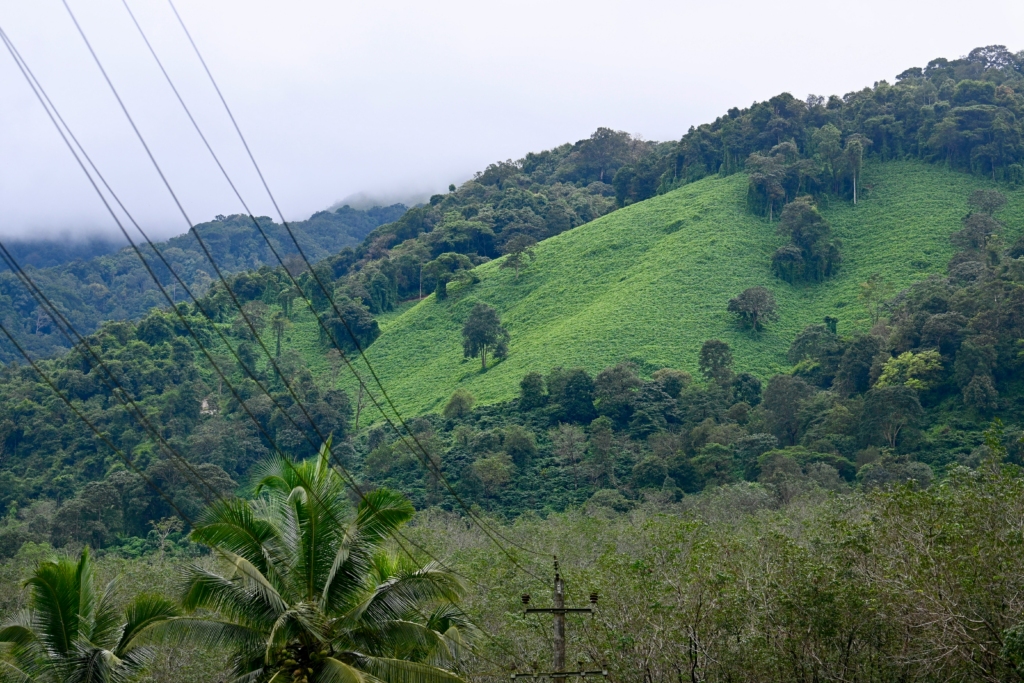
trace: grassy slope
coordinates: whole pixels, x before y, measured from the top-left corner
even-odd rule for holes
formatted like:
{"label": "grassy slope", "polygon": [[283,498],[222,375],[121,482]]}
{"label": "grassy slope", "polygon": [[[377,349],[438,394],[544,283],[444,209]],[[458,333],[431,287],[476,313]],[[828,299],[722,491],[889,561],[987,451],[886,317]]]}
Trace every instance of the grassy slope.
{"label": "grassy slope", "polygon": [[[857,206],[839,201],[823,211],[843,245],[844,264],[840,275],[825,284],[795,287],[774,279],[769,270],[770,255],[783,241],[773,226],[746,211],[746,177],[710,178],[619,211],[539,244],[536,260],[513,283],[513,273],[493,262],[477,268],[483,281],[463,292],[452,286],[450,300],[438,303],[433,296],[381,319],[384,332],[368,353],[374,367],[403,414],[412,415],[437,410],[457,386],[469,389],[483,403],[515,397],[521,377],[530,370],[545,372],[555,365],[585,367],[593,372],[625,358],[635,360],[646,374],[664,365],[694,372],[701,342],[717,336],[732,345],[738,368],[764,377],[786,368],[785,351],[800,329],[829,315],[837,316],[842,334],[867,327],[866,315],[858,300],[859,283],[876,271],[898,288],[942,270],[952,251],[947,235],[958,229],[970,191],[985,184],[975,178],[916,162],[893,162],[867,167],[863,181],[870,193]],[[478,359],[463,359],[460,329],[472,306],[480,300],[497,308],[511,334],[510,357],[481,374]],[[758,338],[739,330],[725,310],[728,299],[754,284],[770,287],[779,303],[780,320]],[[294,344],[319,374],[328,372],[311,318],[299,321],[292,334]],[[1002,216],[1016,236],[1024,213],[1024,193],[1016,192]],[[341,384],[353,388],[343,371]]]}

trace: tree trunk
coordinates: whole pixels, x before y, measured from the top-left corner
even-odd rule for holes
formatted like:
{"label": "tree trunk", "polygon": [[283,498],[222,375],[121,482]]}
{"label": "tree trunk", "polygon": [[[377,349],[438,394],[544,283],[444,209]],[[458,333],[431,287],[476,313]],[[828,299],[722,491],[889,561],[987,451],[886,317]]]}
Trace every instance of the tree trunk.
{"label": "tree trunk", "polygon": [[482,365],[482,370],[486,370],[486,346],[482,346],[480,351]]}
{"label": "tree trunk", "polygon": [[853,204],[856,205],[857,201],[857,175],[856,170],[853,175]]}

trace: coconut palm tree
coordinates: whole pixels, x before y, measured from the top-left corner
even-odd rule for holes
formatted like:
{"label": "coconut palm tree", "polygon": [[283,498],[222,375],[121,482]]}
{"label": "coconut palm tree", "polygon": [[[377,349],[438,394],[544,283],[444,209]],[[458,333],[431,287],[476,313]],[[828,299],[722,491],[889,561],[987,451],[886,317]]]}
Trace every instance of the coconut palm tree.
{"label": "coconut palm tree", "polygon": [[120,611],[115,606],[115,583],[111,581],[100,595],[95,592],[93,566],[87,548],[77,560],[63,559],[41,563],[25,584],[31,589],[30,607],[0,627],[0,642],[3,646],[5,657],[0,660],[0,681],[52,683],[119,683],[136,677],[150,661],[154,651],[145,644],[148,631],[156,624],[178,613],[172,602],[154,595],[139,595]]}
{"label": "coconut palm tree", "polygon": [[294,466],[279,457],[261,466],[254,500],[237,499],[213,504],[195,524],[191,539],[207,546],[230,563],[230,570],[222,573],[194,565],[188,568],[182,604],[190,612],[200,610],[216,616],[185,616],[168,622],[162,629],[166,638],[227,646],[232,651],[235,681],[314,683],[456,683],[461,680],[454,671],[471,639],[472,628],[455,605],[463,590],[456,576],[434,564],[418,565],[397,555],[388,543],[393,533],[415,513],[407,498],[383,488],[366,495],[353,513],[341,478],[329,465],[327,444],[316,458]]}

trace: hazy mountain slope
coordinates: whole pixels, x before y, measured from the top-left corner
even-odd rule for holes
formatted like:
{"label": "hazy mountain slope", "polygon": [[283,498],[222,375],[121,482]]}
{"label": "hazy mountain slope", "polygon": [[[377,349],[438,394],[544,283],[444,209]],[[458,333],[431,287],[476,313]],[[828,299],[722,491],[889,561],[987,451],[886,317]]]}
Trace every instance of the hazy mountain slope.
{"label": "hazy mountain slope", "polygon": [[[626,208],[539,244],[536,259],[514,283],[512,270],[499,270],[498,260],[477,268],[482,281],[464,291],[453,285],[451,299],[439,303],[433,296],[382,321],[383,333],[367,352],[392,398],[407,415],[436,410],[455,388],[465,387],[484,403],[515,397],[521,377],[530,370],[546,371],[556,365],[585,367],[593,371],[630,357],[647,373],[663,365],[695,371],[699,347],[705,339],[719,337],[733,346],[737,368],[764,377],[786,366],[785,352],[797,332],[827,315],[837,316],[841,333],[870,326],[858,300],[859,284],[876,272],[898,288],[929,275],[942,273],[952,250],[948,236],[959,228],[971,190],[988,185],[974,177],[919,162],[891,162],[869,165],[864,174],[865,196],[856,206],[836,199],[822,211],[843,243],[841,275],[820,285],[792,286],[774,278],[769,269],[770,254],[784,242],[773,225],[751,214],[746,205],[746,174],[704,180]],[[480,300],[497,308],[512,336],[509,358],[481,374],[478,359],[463,359],[460,328],[472,306]],[[778,299],[780,319],[758,338],[737,328],[726,310],[728,299],[754,284],[769,287]],[[315,342],[315,322],[301,319],[291,337],[314,368],[327,372],[322,350]],[[1018,235],[1024,213],[1024,193],[1016,191],[1001,216]]]}
{"label": "hazy mountain slope", "polygon": [[[82,334],[92,333],[103,321],[138,318],[154,307],[167,305],[132,248],[126,247],[113,253],[32,270],[31,278]],[[307,256],[315,262],[348,247],[357,245],[376,227],[397,220],[407,209],[402,205],[361,210],[346,206],[334,211],[320,211],[306,220],[290,223],[292,231]],[[248,216],[234,215],[197,225],[194,229],[203,237],[222,272],[231,273],[254,269],[266,264],[277,266],[277,261]],[[19,342],[33,353],[44,357],[62,351],[68,343],[38,310],[37,303],[13,273],[0,271],[0,317],[7,328],[20,334]],[[198,293],[203,293],[216,274],[192,234],[184,234],[156,244],[180,278]],[[281,255],[296,254],[296,249],[284,227],[265,217],[259,217],[260,224]],[[164,285],[171,286],[172,277],[145,245],[143,249]],[[20,356],[5,339],[0,344],[0,362],[7,362]],[[180,287],[174,287],[176,301],[186,300]],[[51,254],[50,258],[67,258],[67,254]]]}

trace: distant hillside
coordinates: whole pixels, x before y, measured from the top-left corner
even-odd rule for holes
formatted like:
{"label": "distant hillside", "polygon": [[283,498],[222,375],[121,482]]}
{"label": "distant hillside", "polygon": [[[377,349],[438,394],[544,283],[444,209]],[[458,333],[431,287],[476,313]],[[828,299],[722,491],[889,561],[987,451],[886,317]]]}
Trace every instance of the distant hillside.
{"label": "distant hillside", "polygon": [[[793,286],[773,277],[769,267],[772,252],[785,242],[773,225],[748,210],[746,174],[709,178],[613,213],[538,244],[537,257],[514,282],[512,270],[499,270],[500,260],[477,267],[481,282],[464,289],[451,285],[449,299],[440,303],[434,296],[380,320],[384,331],[367,352],[391,396],[409,416],[438,409],[457,387],[464,387],[485,403],[514,398],[522,375],[532,370],[544,372],[555,366],[581,366],[593,372],[628,357],[648,374],[662,365],[696,372],[697,354],[704,339],[722,338],[734,349],[737,370],[750,371],[764,379],[787,366],[786,351],[798,332],[828,315],[838,317],[840,334],[871,327],[858,298],[860,284],[876,272],[897,290],[930,275],[943,273],[953,250],[948,237],[960,228],[971,190],[990,186],[987,181],[923,162],[870,163],[863,174],[866,196],[856,205],[835,199],[822,212],[842,242],[843,263],[838,276],[821,284]],[[478,360],[463,358],[460,329],[473,305],[481,301],[496,307],[511,334],[509,358],[481,374]],[[779,303],[780,319],[758,338],[739,329],[726,310],[728,299],[756,284],[771,289]],[[311,319],[300,322],[292,338],[302,347],[311,366],[326,371]],[[1009,192],[1010,202],[1000,215],[1017,236],[1024,224],[1024,191]]]}
{"label": "distant hillside", "polygon": [[[65,235],[61,235],[39,239],[12,238],[4,240],[4,244],[21,265],[42,268],[57,266],[77,260],[87,260],[115,252],[124,247],[126,243],[121,237],[95,235],[84,239],[79,239]],[[7,265],[0,260],[0,272],[8,270]]]}
{"label": "distant hillside", "polygon": [[[146,272],[134,251],[127,247],[114,253],[32,270],[32,278],[82,334],[91,333],[104,321],[138,318],[154,306],[166,306],[166,302]],[[406,206],[398,205],[359,210],[346,206],[334,211],[320,211],[306,220],[289,223],[307,257],[316,262],[347,247],[358,244],[377,226],[395,221],[405,213]],[[278,265],[271,251],[247,216],[233,215],[198,225],[194,228],[206,241],[219,267],[226,273],[257,269],[264,265]],[[37,355],[44,356],[59,352],[66,347],[66,341],[39,311],[35,301],[11,271],[0,272],[0,315],[8,329],[21,332],[20,343]],[[159,249],[182,279],[199,293],[204,293],[216,275],[192,234],[185,234],[157,244]],[[259,221],[281,255],[296,254],[296,248],[284,228],[266,217],[259,217]],[[62,258],[56,251],[41,254],[14,247],[15,258],[26,257],[26,265]],[[147,246],[143,251],[154,260],[154,268],[165,285],[171,286],[172,278],[159,264]],[[19,355],[4,339],[0,344],[0,361],[7,362]],[[185,294],[176,286],[176,300],[184,300]]]}

